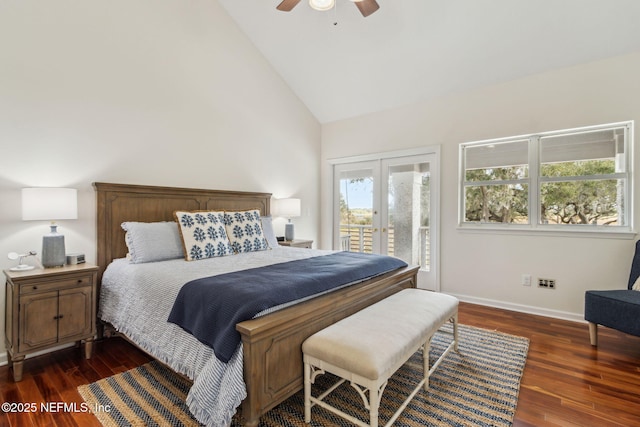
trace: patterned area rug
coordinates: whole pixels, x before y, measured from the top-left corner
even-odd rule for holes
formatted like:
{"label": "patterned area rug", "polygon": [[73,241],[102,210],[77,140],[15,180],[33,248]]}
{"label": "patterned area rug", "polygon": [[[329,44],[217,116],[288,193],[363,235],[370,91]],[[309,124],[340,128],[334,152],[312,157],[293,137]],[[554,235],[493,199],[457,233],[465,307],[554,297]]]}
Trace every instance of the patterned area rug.
{"label": "patterned area rug", "polygon": [[[394,425],[401,426],[511,426],[514,417],[521,378],[527,355],[529,342],[526,338],[460,325],[459,330],[459,353],[450,352],[430,378],[430,388],[428,392],[421,390],[409,404]],[[138,368],[78,388],[79,392],[91,408],[108,408],[94,413],[104,426],[199,426],[198,422],[192,418],[184,402],[191,383],[157,362],[151,362]],[[420,380],[422,373],[422,351],[418,351],[389,381],[383,395],[380,410],[380,425],[384,425]],[[261,418],[260,427],[281,427],[308,426],[304,421],[304,404],[303,393],[299,392]],[[345,383],[326,399],[344,411],[368,423],[368,413],[363,407],[362,400],[354,389]],[[311,427],[353,425],[321,408],[313,407]],[[443,352],[451,339],[451,334],[438,332],[433,338],[430,355],[432,361]],[[336,380],[330,375],[323,375],[317,378],[312,391],[316,395]],[[241,426],[241,411],[234,418],[232,426]]]}

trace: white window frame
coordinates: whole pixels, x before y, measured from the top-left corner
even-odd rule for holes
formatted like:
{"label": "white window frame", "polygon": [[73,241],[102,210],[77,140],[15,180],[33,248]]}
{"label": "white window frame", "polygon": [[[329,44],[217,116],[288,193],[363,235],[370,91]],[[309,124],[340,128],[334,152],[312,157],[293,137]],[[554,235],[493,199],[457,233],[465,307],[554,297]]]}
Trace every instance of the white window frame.
{"label": "white window frame", "polygon": [[[511,234],[515,232],[531,233],[537,235],[545,234],[554,235],[627,238],[631,239],[635,237],[633,207],[634,182],[633,175],[633,161],[634,121],[627,121],[601,125],[546,132],[502,138],[463,143],[459,145],[459,166],[458,187],[459,191],[458,204],[458,230]],[[566,135],[621,127],[625,128],[624,153],[624,172],[609,175],[587,176],[579,177],[583,180],[608,178],[625,180],[624,193],[624,203],[622,215],[627,219],[627,224],[623,226],[554,224],[540,224],[539,197],[542,183],[568,180],[563,178],[540,177],[540,139],[544,137]],[[465,222],[465,186],[476,185],[482,182],[466,182],[465,148],[474,147],[529,140],[528,159],[528,178],[516,180],[492,181],[492,183],[509,184],[526,182],[529,188],[528,201],[529,224],[474,222]]]}

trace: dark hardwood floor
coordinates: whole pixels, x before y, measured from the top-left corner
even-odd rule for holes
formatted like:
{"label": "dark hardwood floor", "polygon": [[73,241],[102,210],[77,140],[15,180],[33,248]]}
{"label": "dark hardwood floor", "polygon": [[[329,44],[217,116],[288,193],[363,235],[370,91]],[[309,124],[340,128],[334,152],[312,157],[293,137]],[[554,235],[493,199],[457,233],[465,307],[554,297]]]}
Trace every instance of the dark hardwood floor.
{"label": "dark hardwood floor", "polygon": [[[470,304],[461,303],[459,313],[460,323],[527,337],[530,341],[529,353],[522,381],[514,426],[640,426],[640,337],[634,337],[605,328],[600,328],[599,348],[593,348],[589,343],[587,324],[559,320]],[[81,349],[72,348],[29,359],[24,363],[24,380],[15,384],[8,366],[0,367],[0,401],[15,403],[70,402],[83,403],[75,387],[133,368],[150,360],[148,356],[120,338],[111,338],[98,343],[92,360],[83,359]],[[48,413],[37,411],[33,413],[0,413],[0,426],[100,426],[92,414],[66,412]]]}

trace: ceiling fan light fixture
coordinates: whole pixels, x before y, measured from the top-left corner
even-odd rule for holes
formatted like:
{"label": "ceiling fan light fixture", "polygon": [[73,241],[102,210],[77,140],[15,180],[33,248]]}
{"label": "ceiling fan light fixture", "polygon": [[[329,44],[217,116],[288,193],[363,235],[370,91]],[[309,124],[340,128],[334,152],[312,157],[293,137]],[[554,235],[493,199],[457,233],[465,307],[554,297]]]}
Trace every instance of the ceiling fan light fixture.
{"label": "ceiling fan light fixture", "polygon": [[309,0],[309,3],[310,7],[316,10],[321,11],[325,11],[329,10],[333,8],[335,4],[335,0]]}

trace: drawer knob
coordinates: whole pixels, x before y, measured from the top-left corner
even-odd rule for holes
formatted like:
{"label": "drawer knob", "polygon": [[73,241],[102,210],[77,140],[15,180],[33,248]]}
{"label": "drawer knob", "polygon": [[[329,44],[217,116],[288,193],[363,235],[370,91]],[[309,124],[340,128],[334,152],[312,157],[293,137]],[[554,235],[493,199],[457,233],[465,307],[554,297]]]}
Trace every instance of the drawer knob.
{"label": "drawer knob", "polygon": [[58,315],[54,317],[54,320],[62,319],[63,317],[63,315]]}
{"label": "drawer knob", "polygon": [[37,290],[39,288],[37,286],[33,286],[33,290]]}

